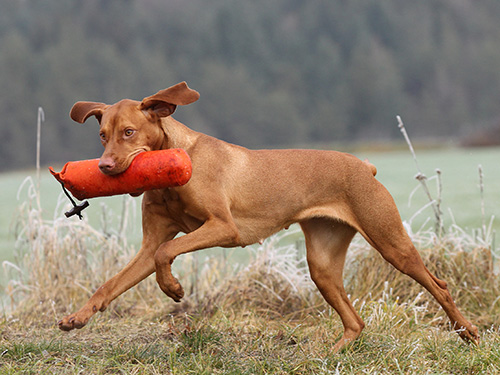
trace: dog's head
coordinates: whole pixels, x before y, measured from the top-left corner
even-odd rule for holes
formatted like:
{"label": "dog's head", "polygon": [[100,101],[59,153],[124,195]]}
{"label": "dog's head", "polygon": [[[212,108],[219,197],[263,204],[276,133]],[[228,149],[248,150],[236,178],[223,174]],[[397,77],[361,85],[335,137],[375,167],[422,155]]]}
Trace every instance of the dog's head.
{"label": "dog's head", "polygon": [[142,152],[160,149],[164,140],[164,134],[161,125],[161,119],[174,113],[177,105],[185,105],[195,102],[199,97],[199,93],[189,88],[185,82],[182,82],[143,99],[141,102],[125,99],[111,105],[94,102],[76,102],[71,110],[70,116],[75,122],[84,123],[90,116],[95,116],[100,125],[100,137],[105,150],[99,161],[99,167],[103,173],[110,175],[118,174],[126,170],[136,155]]}

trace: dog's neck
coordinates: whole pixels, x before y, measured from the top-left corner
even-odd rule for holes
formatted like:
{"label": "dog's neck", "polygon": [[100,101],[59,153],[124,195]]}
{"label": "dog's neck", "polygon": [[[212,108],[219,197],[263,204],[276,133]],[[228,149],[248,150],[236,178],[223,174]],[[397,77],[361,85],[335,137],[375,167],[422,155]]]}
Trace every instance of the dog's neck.
{"label": "dog's neck", "polygon": [[185,149],[189,154],[189,150],[194,146],[201,133],[196,132],[190,129],[186,126],[173,118],[169,116],[170,117],[163,118],[161,122],[163,133],[164,131],[164,139],[162,144],[161,149],[180,148]]}

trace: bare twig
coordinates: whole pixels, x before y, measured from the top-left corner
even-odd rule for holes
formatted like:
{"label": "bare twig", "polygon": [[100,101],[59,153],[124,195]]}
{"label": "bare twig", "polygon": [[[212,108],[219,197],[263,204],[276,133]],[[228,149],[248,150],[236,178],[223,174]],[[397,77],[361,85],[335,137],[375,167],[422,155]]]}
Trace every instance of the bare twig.
{"label": "bare twig", "polygon": [[417,157],[410,139],[407,133],[403,122],[400,116],[397,116],[398,126],[406,141],[412,154],[418,172],[415,177],[420,183],[424,190],[424,191],[428,198],[433,209],[436,221],[435,228],[435,232],[438,238],[441,238],[443,230],[442,213],[440,208],[442,187],[441,180],[441,172],[438,168],[436,170],[438,181],[438,195],[437,199],[432,198],[430,191],[427,185],[427,177],[422,172],[418,163]]}

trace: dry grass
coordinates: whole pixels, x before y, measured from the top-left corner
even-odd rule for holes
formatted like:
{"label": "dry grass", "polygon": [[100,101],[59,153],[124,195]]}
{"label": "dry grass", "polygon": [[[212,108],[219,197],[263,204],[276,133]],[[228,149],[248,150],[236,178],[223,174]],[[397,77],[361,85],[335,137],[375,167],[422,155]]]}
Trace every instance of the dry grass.
{"label": "dry grass", "polygon": [[[454,227],[437,237],[433,232],[411,233],[429,269],[447,282],[462,312],[481,327],[483,342],[476,348],[462,344],[456,335],[447,329],[447,320],[439,307],[418,284],[396,271],[363,241],[357,237],[350,249],[346,267],[346,288],[367,326],[361,338],[339,355],[332,355],[331,348],[342,332],[341,321],[318,293],[310,279],[302,246],[282,244],[291,242],[281,235],[272,237],[251,251],[248,263],[238,266],[228,263],[223,256],[204,259],[196,255],[186,255],[175,261],[174,268],[188,293],[181,304],[169,302],[156,285],[154,278],[149,278],[122,296],[104,313],[98,315],[81,331],[61,333],[54,323],[65,314],[73,312],[83,304],[97,287],[123,267],[136,251],[124,241],[127,224],[124,220],[117,229],[94,229],[85,221],[60,219],[64,207],[59,207],[54,220],[44,220],[38,207],[35,187],[20,210],[18,263],[4,265],[11,278],[8,288],[11,304],[0,319],[0,373],[110,373],[245,373],[252,374],[371,373],[497,373],[500,369],[500,334],[498,325],[500,280],[495,270],[493,251],[483,236],[469,235]],[[123,217],[127,217],[129,208],[125,203]]]}

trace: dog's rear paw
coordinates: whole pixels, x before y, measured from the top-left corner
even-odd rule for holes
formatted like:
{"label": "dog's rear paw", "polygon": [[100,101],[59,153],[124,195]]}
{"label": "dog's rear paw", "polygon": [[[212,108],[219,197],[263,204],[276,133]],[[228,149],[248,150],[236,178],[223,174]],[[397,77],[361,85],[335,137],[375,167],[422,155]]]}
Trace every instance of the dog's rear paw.
{"label": "dog's rear paw", "polygon": [[479,344],[480,340],[480,337],[478,329],[475,325],[469,324],[470,328],[464,327],[457,331],[460,336],[464,341],[468,343]]}

